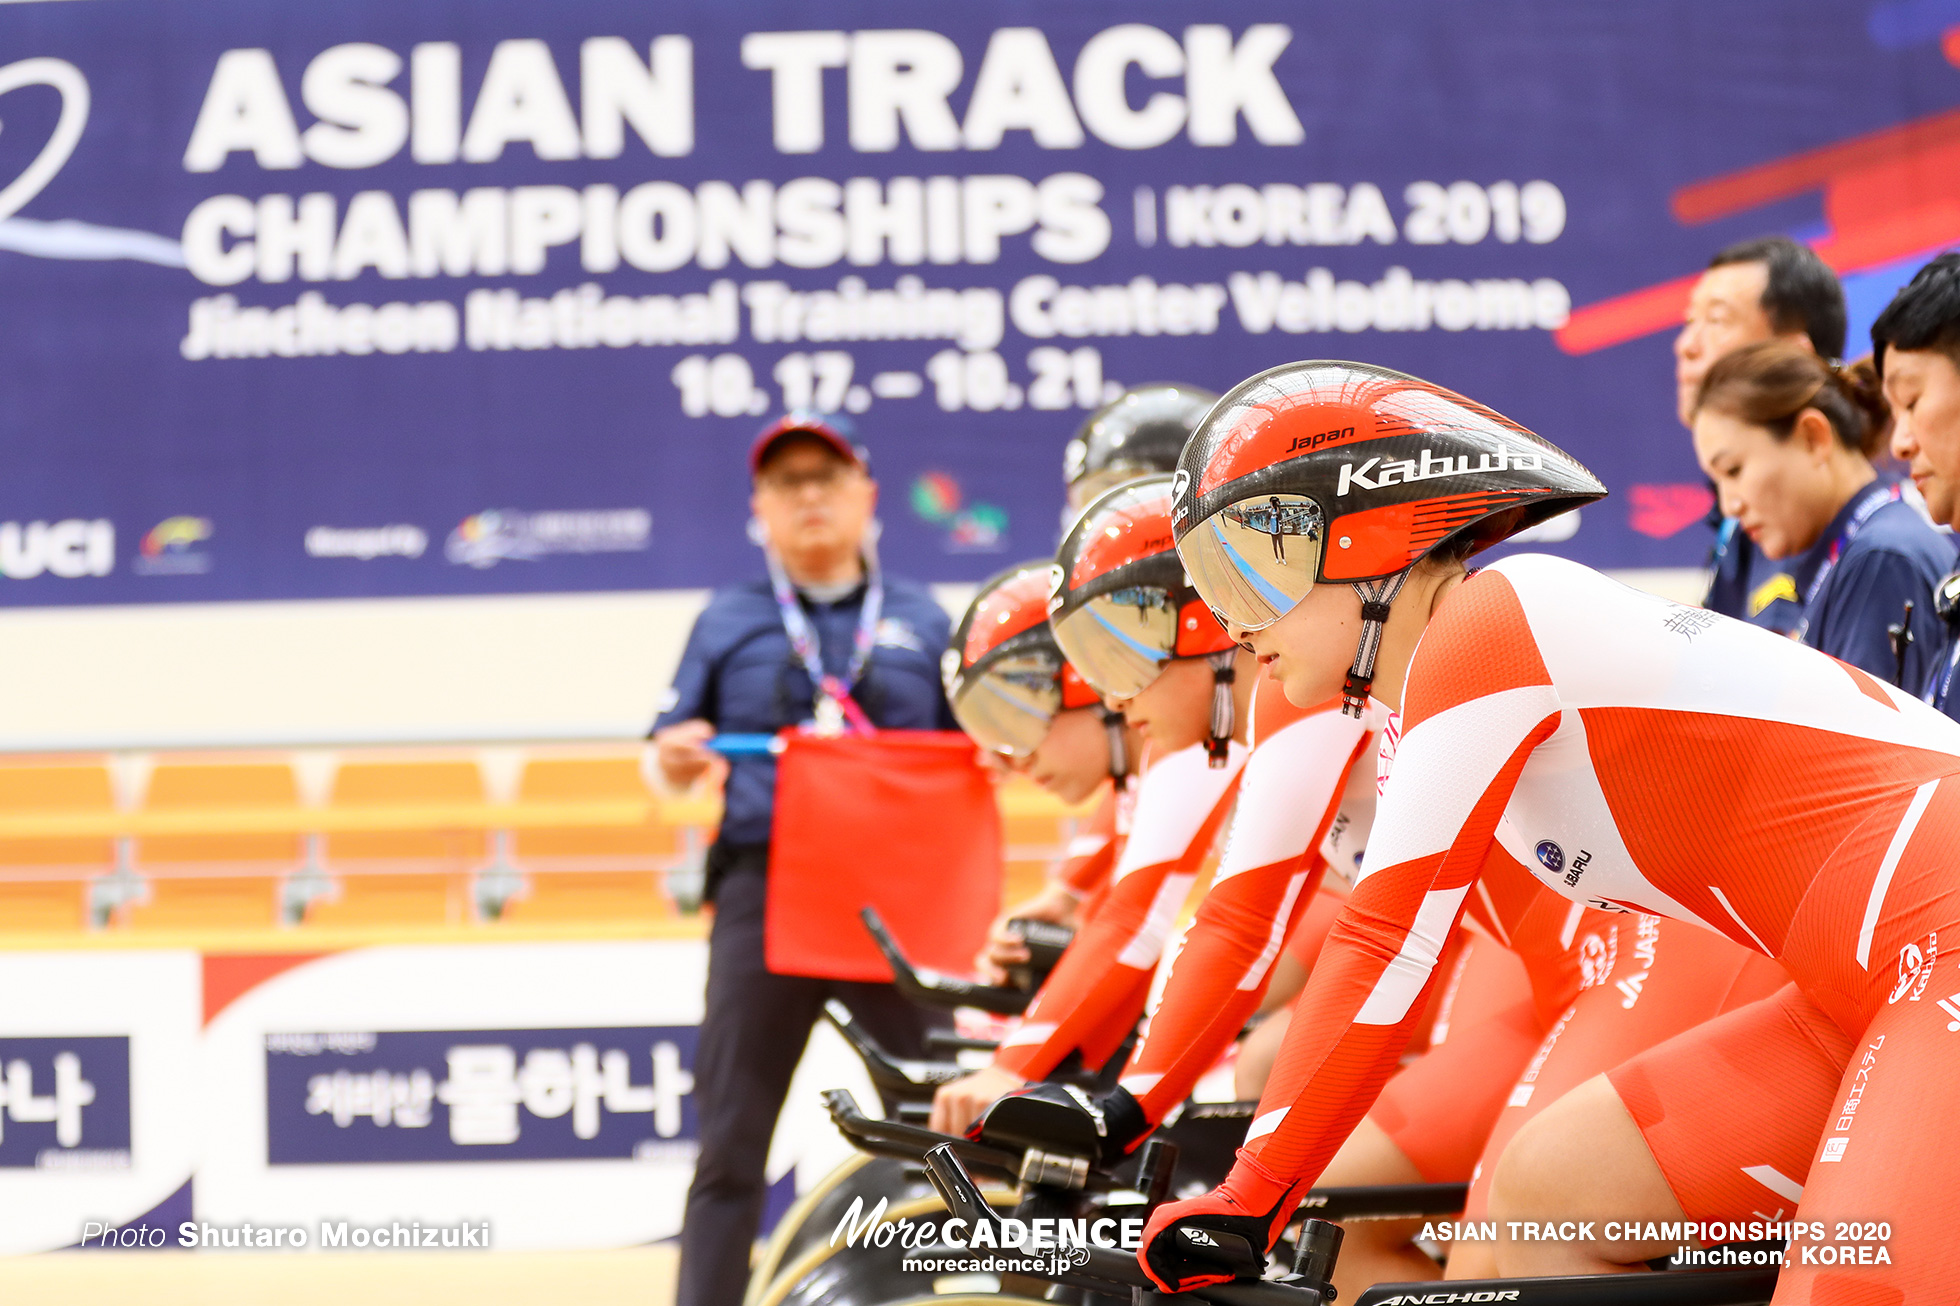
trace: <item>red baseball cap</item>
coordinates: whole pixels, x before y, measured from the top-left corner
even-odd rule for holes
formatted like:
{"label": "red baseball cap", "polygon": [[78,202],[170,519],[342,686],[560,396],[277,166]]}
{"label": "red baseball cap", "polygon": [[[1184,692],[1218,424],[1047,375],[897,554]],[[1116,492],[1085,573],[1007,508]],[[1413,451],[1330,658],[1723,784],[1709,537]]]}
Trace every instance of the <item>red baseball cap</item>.
{"label": "red baseball cap", "polygon": [[869,452],[855,441],[855,429],[849,419],[839,414],[829,414],[806,410],[790,411],[763,429],[752,444],[749,457],[752,476],[757,474],[772,448],[781,440],[796,435],[808,436],[823,441],[843,460],[868,472],[870,467]]}

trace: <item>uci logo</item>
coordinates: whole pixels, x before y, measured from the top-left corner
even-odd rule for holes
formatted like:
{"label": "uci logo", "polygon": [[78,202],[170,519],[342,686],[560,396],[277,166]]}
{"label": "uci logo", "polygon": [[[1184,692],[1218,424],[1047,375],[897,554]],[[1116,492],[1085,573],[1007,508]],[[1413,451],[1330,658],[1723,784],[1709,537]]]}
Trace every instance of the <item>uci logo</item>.
{"label": "uci logo", "polygon": [[1562,874],[1565,866],[1565,856],[1560,845],[1550,840],[1538,842],[1534,851],[1539,862],[1554,875]]}

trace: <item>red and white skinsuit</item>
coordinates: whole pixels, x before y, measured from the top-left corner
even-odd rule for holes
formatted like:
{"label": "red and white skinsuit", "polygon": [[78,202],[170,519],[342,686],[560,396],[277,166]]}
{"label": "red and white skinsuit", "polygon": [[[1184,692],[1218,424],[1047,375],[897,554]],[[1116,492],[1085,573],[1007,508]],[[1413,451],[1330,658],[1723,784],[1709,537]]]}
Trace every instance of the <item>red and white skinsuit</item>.
{"label": "red and white skinsuit", "polygon": [[[1574,563],[1530,555],[1503,560],[1462,583],[1439,607],[1412,659],[1403,693],[1404,730],[1357,887],[1322,951],[1233,1174],[1213,1195],[1159,1209],[1146,1232],[1145,1257],[1170,1224],[1209,1217],[1247,1218],[1269,1233],[1339,1146],[1392,1070],[1435,974],[1437,958],[1494,857],[1502,857],[1577,904],[1689,921],[1781,962],[1801,992],[1768,1000],[1840,1030],[1852,1052],[1840,1071],[1845,1127],[1825,1134],[1796,1212],[1800,1220],[1889,1222],[1889,1265],[1791,1265],[1778,1283],[1777,1302],[1946,1301],[1960,1274],[1960,1241],[1951,1236],[1960,1163],[1960,1047],[1940,1006],[1893,1002],[1899,957],[1960,920],[1960,777],[1960,725],[1863,672],[1757,628],[1636,592]],[[1785,1021],[1785,1039],[1805,1039],[1801,1021]]]}
{"label": "red and white skinsuit", "polygon": [[[1347,774],[1367,735],[1362,723],[1341,715],[1333,703],[1302,713],[1276,693],[1255,696],[1250,748],[1234,745],[1226,768],[1209,768],[1201,745],[1182,750],[1149,767],[1139,782],[1132,828],[1102,902],[995,1057],[995,1065],[1031,1081],[1048,1075],[1074,1050],[1092,1070],[1102,1064],[1135,1025],[1180,909],[1236,797],[1250,784],[1258,792],[1290,773],[1291,819],[1284,830],[1242,838],[1235,827],[1205,902],[1272,899],[1258,909],[1271,924],[1252,942],[1232,945],[1245,955],[1233,969],[1235,984],[1224,1004],[1193,1014],[1180,1005],[1153,1017],[1153,1033],[1133,1057],[1128,1073],[1155,1076],[1148,1100],[1164,1099],[1161,1111],[1181,1102],[1256,1007],[1293,917],[1312,895],[1304,856],[1330,824]],[[1229,1030],[1222,1043],[1207,1041],[1209,1055],[1187,1055],[1193,1021]],[[1153,1043],[1164,1050],[1162,1066],[1145,1058]]]}

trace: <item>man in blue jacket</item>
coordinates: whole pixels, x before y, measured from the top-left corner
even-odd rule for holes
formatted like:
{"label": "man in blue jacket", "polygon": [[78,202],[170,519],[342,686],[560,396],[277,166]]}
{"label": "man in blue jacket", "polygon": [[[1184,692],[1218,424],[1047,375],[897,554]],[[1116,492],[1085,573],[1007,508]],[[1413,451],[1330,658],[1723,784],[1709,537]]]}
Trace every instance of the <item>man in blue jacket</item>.
{"label": "man in blue jacket", "polygon": [[[923,587],[880,576],[872,547],[877,490],[865,451],[853,442],[845,419],[795,412],[766,428],[751,448],[751,534],[766,551],[771,578],[718,590],[696,620],[653,734],[658,762],[670,785],[685,787],[709,766],[717,733],[765,734],[846,711],[845,694],[880,729],[956,729],[942,694],[937,659],[949,640],[949,618]],[[701,1147],[681,1236],[678,1306],[730,1306],[741,1301],[764,1202],[766,1151],[796,1063],[826,997],[838,996],[895,1055],[917,1057],[930,1018],[887,986],[771,974],[764,962],[764,924],[776,764],[768,756],[737,756],[729,763],[723,823],[708,858],[707,894],[714,904],[705,1010],[694,1072]]]}
{"label": "man in blue jacket", "polygon": [[[1731,352],[1758,341],[1778,338],[1808,347],[1827,363],[1843,356],[1848,316],[1841,286],[1833,271],[1807,246],[1780,234],[1733,244],[1717,253],[1692,289],[1684,323],[1674,342],[1678,417],[1690,430],[1702,380],[1713,364]],[[1779,564],[1758,554],[1735,520],[1723,517],[1716,506],[1708,519],[1716,534],[1705,607],[1788,635],[1802,623],[1804,607],[1793,577]]]}
{"label": "man in blue jacket", "polygon": [[[1905,463],[1934,523],[1960,527],[1960,253],[1941,254],[1918,271],[1878,317],[1871,328],[1875,360],[1893,416],[1892,452]],[[1932,672],[1923,692],[1928,702],[1960,720],[1960,573],[1947,575],[1929,597],[1948,626],[1949,643],[1932,661]]]}

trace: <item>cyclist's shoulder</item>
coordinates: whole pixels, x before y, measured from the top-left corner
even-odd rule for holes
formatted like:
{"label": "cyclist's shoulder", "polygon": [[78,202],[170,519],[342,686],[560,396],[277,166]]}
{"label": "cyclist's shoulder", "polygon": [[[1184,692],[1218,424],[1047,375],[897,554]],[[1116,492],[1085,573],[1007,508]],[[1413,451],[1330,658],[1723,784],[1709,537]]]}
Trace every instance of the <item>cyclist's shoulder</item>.
{"label": "cyclist's shoulder", "polygon": [[1438,606],[1422,637],[1423,650],[1459,652],[1476,644],[1534,642],[1533,619],[1543,612],[1554,612],[1583,596],[1595,596],[1614,584],[1596,571],[1568,560],[1541,554],[1516,554],[1474,571],[1451,591]]}
{"label": "cyclist's shoulder", "polygon": [[1453,706],[1507,690],[1552,683],[1546,664],[1547,640],[1562,647],[1574,614],[1584,612],[1587,624],[1599,619],[1617,598],[1615,582],[1586,566],[1546,555],[1522,554],[1500,560],[1472,574],[1445,597],[1426,627],[1410,667],[1405,693],[1404,730]]}

